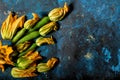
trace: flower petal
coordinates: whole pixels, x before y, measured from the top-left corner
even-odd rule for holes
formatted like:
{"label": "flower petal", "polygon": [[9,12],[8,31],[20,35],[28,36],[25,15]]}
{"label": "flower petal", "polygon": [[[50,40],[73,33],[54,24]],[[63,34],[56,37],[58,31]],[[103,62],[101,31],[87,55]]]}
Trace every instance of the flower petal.
{"label": "flower petal", "polygon": [[24,26],[26,29],[30,29],[32,26],[33,28],[33,25],[39,20],[39,16],[35,13],[32,13],[33,17],[33,18],[26,21],[24,25]]}

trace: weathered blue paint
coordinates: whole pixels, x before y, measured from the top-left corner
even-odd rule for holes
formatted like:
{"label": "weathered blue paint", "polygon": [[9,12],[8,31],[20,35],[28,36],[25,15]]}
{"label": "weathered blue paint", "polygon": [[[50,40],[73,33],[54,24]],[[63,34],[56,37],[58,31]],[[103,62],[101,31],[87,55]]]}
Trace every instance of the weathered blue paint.
{"label": "weathered blue paint", "polygon": [[107,48],[103,47],[102,50],[103,55],[104,53],[104,58],[105,62],[109,62],[109,61],[111,58],[111,53]]}
{"label": "weathered blue paint", "polygon": [[112,70],[116,72],[120,72],[120,49],[118,49],[118,55],[117,53],[118,63],[115,67],[114,65],[112,66]]}
{"label": "weathered blue paint", "polygon": [[[56,7],[62,7],[65,1],[66,2],[70,5],[71,12],[61,21],[59,21],[60,27],[60,29],[56,32],[55,32],[50,35],[53,35],[56,40],[57,43],[54,45],[44,45],[37,49],[46,60],[52,57],[57,57],[60,61],[58,65],[52,70],[46,73],[40,73],[39,76],[32,78],[23,78],[23,80],[27,80],[31,79],[38,80],[78,80],[84,79],[87,77],[97,80],[99,78],[100,80],[104,78],[114,78],[120,74],[120,23],[120,0],[0,0],[0,25],[1,25],[3,21],[7,16],[9,11],[13,11],[16,12],[20,15],[26,14],[28,18],[32,18],[31,12],[32,13],[33,12],[38,13],[41,18],[46,15],[47,15],[49,11]],[[4,73],[0,72],[0,79],[14,80],[14,79],[10,74],[10,72],[11,68],[6,67],[6,69]],[[92,58],[88,59],[84,57],[88,52],[90,52],[92,56]],[[1,40],[6,44],[11,44],[9,41]],[[22,80],[20,79],[15,79],[18,80]]]}

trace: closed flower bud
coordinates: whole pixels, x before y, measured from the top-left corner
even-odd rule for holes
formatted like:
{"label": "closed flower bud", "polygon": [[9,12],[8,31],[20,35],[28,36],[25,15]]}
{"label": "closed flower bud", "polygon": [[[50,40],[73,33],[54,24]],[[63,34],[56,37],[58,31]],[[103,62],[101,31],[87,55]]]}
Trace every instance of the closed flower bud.
{"label": "closed flower bud", "polygon": [[57,24],[58,23],[52,22],[49,23],[45,25],[39,29],[39,32],[41,36],[45,36],[50,32],[54,30],[56,31],[58,29]]}
{"label": "closed flower bud", "polygon": [[37,76],[37,74],[35,74],[36,68],[36,66],[32,66],[28,68],[23,70],[16,67],[12,68],[11,73],[11,75],[15,78],[19,78],[32,77]]}
{"label": "closed flower bud", "polygon": [[50,68],[45,64],[47,63],[39,63],[37,66],[37,71],[40,72],[46,72],[50,70]]}
{"label": "closed flower bud", "polygon": [[29,67],[31,64],[37,60],[42,59],[42,58],[37,51],[33,52],[34,51],[29,51],[26,55],[22,56],[19,58],[18,58],[17,62],[17,66],[21,69],[25,69]]}
{"label": "closed flower bud", "polygon": [[26,21],[24,25],[24,28],[29,29],[33,27],[34,24],[35,26],[35,23],[39,20],[39,16],[35,13],[32,13],[33,17],[33,18]]}
{"label": "closed flower bud", "polygon": [[36,42],[37,46],[40,46],[45,43],[50,44],[54,44],[54,41],[52,35],[50,38],[46,38],[42,37],[37,38]]}
{"label": "closed flower bud", "polygon": [[32,64],[33,61],[23,57],[21,57],[17,59],[17,65],[20,69],[24,69],[28,68],[30,64]]}
{"label": "closed flower bud", "polygon": [[16,47],[17,51],[22,52],[27,49],[30,45],[30,42],[26,41],[26,42],[18,44]]}
{"label": "closed flower bud", "polygon": [[64,18],[64,17],[69,10],[69,8],[66,2],[64,5],[64,7],[56,8],[50,11],[48,15],[51,21],[58,21]]}
{"label": "closed flower bud", "polygon": [[39,63],[37,66],[37,71],[40,72],[47,72],[48,71],[55,66],[55,63],[59,60],[56,58],[52,58],[48,60],[47,63]]}

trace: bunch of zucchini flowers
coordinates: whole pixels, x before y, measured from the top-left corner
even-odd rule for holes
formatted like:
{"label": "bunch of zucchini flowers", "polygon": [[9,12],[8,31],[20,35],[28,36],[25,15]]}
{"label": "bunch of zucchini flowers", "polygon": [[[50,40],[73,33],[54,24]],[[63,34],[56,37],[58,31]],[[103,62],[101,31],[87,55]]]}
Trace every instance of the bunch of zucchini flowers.
{"label": "bunch of zucchini flowers", "polygon": [[55,8],[48,13],[48,16],[46,16],[41,19],[40,19],[38,14],[34,13],[32,13],[33,17],[32,19],[26,20],[25,17],[26,19],[25,15],[19,17],[11,12],[10,12],[8,16],[2,24],[1,29],[1,33],[2,39],[9,40],[12,42],[12,45],[2,45],[2,42],[0,42],[0,67],[3,73],[4,71],[4,66],[5,64],[12,65],[13,67],[11,71],[11,75],[16,78],[29,77],[37,76],[38,74],[35,72],[46,72],[53,68],[58,61],[58,58],[53,57],[49,59],[46,63],[41,62],[37,63],[38,60],[39,62],[42,58],[42,57],[38,51],[36,51],[36,48],[39,47],[44,44],[55,44],[53,37],[53,36],[48,37],[44,37],[51,32],[59,30],[58,29],[58,24],[55,22],[62,20],[69,11],[69,6],[65,3],[63,7]]}

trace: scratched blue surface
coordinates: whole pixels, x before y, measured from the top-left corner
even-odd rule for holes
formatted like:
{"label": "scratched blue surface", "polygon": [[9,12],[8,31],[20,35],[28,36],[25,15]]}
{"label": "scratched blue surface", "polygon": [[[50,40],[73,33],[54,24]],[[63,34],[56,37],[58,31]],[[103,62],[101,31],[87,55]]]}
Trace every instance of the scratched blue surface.
{"label": "scratched blue surface", "polygon": [[[20,15],[26,14],[28,18],[32,18],[31,13],[34,12],[38,13],[40,17],[42,17],[47,14],[50,10],[56,7],[60,7],[63,6],[64,2],[67,2],[70,6],[71,11],[70,12],[66,17],[64,20],[60,21],[59,20],[60,28],[57,32],[52,33],[52,34],[55,38],[57,42],[55,45],[45,45],[39,48],[41,52],[40,54],[48,59],[51,57],[55,57],[59,58],[59,64],[52,70],[46,73],[40,73],[39,76],[31,78],[23,78],[23,80],[32,80],[30,79],[39,80],[83,80],[87,78],[89,78],[93,80],[112,79],[117,78],[120,74],[120,0],[28,0],[0,0],[0,25],[6,17],[7,16],[9,11],[13,11],[18,13]],[[0,79],[7,80],[14,80],[14,79],[10,74],[11,67],[8,68],[6,68],[4,73],[3,74],[0,70]],[[11,44],[9,43],[11,42],[2,40],[5,44]],[[20,79],[15,79],[18,80],[22,80]]]}

